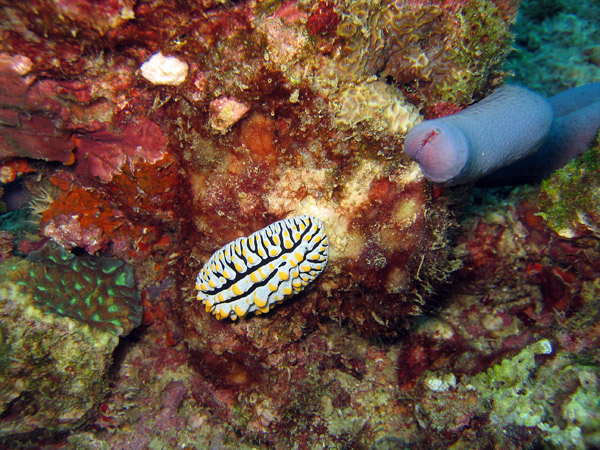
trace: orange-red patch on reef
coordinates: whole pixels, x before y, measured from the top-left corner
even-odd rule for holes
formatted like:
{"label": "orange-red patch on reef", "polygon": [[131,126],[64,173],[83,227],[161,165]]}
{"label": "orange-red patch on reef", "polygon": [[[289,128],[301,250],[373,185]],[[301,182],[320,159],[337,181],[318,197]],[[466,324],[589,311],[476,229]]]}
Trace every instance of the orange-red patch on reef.
{"label": "orange-red patch on reef", "polygon": [[156,217],[157,215],[163,218],[172,218],[174,214],[173,210],[177,201],[180,177],[177,172],[178,166],[173,155],[167,153],[161,160],[155,163],[143,161],[124,166],[121,173],[115,176],[111,184],[105,187],[123,210],[131,208],[135,205],[136,211],[147,213]]}
{"label": "orange-red patch on reef", "polygon": [[252,158],[258,163],[265,163],[270,166],[274,164],[277,158],[275,144],[275,124],[273,120],[259,113],[255,113],[242,123],[240,135],[240,143],[250,150]]}
{"label": "orange-red patch on reef", "polygon": [[54,217],[61,214],[70,215],[79,215],[82,226],[88,227],[93,224],[111,231],[116,229],[122,225],[122,219],[120,214],[115,216],[115,211],[109,204],[84,189],[79,189],[75,188],[63,194],[43,213],[42,222],[47,223]]}
{"label": "orange-red patch on reef", "polygon": [[15,180],[19,176],[25,173],[31,172],[35,172],[37,170],[30,166],[26,159],[22,158],[16,158],[3,162],[0,166],[0,183],[9,183]]}

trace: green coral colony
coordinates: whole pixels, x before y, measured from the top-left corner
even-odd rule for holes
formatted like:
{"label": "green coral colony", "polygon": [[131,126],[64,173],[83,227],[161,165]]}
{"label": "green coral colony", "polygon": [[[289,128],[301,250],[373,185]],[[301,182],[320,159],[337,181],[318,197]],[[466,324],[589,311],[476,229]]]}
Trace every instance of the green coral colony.
{"label": "green coral colony", "polygon": [[298,216],[276,222],[246,237],[239,238],[215,252],[201,270],[197,278],[196,287],[199,292],[197,297],[206,307],[207,312],[212,312],[219,320],[228,317],[234,320],[252,312],[259,314],[268,312],[272,306],[301,291],[323,271],[328,261],[328,241],[322,221],[310,216]]}
{"label": "green coral colony", "polygon": [[35,306],[45,311],[74,319],[118,336],[126,335],[141,322],[142,309],[140,296],[135,284],[132,267],[118,259],[98,257],[78,257],[56,246],[46,245],[40,250],[29,255],[27,260],[16,262],[11,268],[16,284],[31,291]]}

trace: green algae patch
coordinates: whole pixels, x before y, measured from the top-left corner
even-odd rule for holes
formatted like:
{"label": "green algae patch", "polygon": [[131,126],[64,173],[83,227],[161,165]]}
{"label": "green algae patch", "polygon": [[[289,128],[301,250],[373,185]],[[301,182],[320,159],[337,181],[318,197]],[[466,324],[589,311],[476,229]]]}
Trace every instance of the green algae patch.
{"label": "green algae patch", "polygon": [[600,146],[597,144],[580,157],[570,162],[564,167],[542,182],[541,189],[537,202],[541,215],[547,225],[561,237],[572,238],[591,233],[600,238]]}
{"label": "green algae patch", "polygon": [[438,88],[440,97],[447,101],[468,103],[472,101],[473,92],[481,91],[485,86],[489,76],[506,76],[500,69],[512,47],[513,37],[501,12],[494,3],[484,0],[477,0],[472,2],[458,14],[460,25],[459,31],[461,46],[448,48],[445,56],[448,60],[448,70],[447,75]]}
{"label": "green algae patch", "polygon": [[[504,428],[511,425],[523,426],[540,430],[543,439],[555,448],[582,450],[600,444],[600,417],[597,412],[600,408],[600,392],[599,367],[597,361],[578,361],[571,355],[560,351],[551,356],[553,349],[549,340],[543,339],[527,347],[514,357],[506,359],[470,379],[470,386],[480,392],[482,398],[489,407],[490,420],[493,425]],[[545,361],[539,355],[549,355]]]}
{"label": "green algae patch", "polygon": [[545,413],[543,403],[535,401],[535,381],[533,376],[536,366],[535,356],[541,354],[549,354],[553,351],[550,341],[544,339],[526,348],[513,358],[503,360],[501,363],[493,366],[485,372],[478,375],[471,382],[483,395],[486,400],[490,400],[493,406],[493,414],[499,418],[511,418],[512,423],[529,427],[537,426],[541,421]]}

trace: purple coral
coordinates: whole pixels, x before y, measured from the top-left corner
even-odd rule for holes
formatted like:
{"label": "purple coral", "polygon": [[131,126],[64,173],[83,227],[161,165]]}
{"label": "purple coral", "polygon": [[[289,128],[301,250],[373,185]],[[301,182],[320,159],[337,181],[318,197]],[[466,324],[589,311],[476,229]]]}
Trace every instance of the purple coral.
{"label": "purple coral", "polygon": [[424,122],[414,127],[406,136],[405,149],[409,156],[418,162],[424,174],[430,180],[452,186],[481,179],[488,184],[512,184],[538,180],[545,177],[585,150],[595,135],[600,125],[600,82],[568,90],[548,100],[525,88],[517,86],[504,86],[482,101],[454,115]]}
{"label": "purple coral", "polygon": [[177,416],[177,411],[187,393],[187,388],[183,381],[171,381],[167,386],[163,394],[161,401],[162,408],[156,419],[156,427],[161,431],[167,431],[171,429],[181,430],[185,426],[186,422],[185,418]]}
{"label": "purple coral", "polygon": [[476,180],[535,151],[550,133],[553,117],[552,108],[543,97],[527,89],[517,86],[504,86],[482,101],[454,115],[424,122],[414,127],[406,136],[405,149],[409,156],[418,162],[425,176],[432,181],[449,185],[454,185]]}

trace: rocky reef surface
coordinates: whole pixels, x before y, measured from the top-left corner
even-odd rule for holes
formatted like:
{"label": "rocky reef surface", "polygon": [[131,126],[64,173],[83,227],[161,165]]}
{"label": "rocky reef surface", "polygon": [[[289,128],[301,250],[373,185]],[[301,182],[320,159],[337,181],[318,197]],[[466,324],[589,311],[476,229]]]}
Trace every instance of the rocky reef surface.
{"label": "rocky reef surface", "polygon": [[[3,214],[0,218],[0,448],[276,448],[529,448],[541,445],[576,449],[600,444],[598,376],[598,300],[600,289],[597,147],[537,187],[492,190],[450,189],[430,184],[402,150],[403,137],[414,124],[460,110],[501,84],[508,74],[501,68],[513,41],[510,29],[519,7],[517,0],[201,1],[194,2],[39,0],[24,3],[0,2],[0,174]],[[307,214],[322,220],[329,244],[329,262],[323,273],[302,292],[267,313],[238,320],[218,320],[196,299],[195,276],[215,251],[280,219]],[[564,188],[578,201],[560,202]]]}

